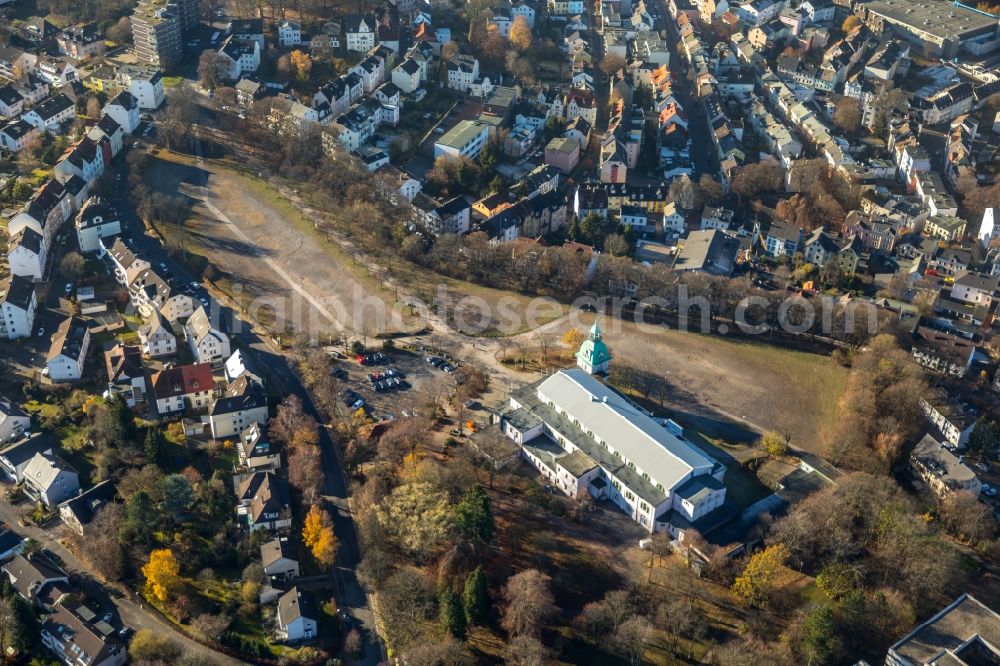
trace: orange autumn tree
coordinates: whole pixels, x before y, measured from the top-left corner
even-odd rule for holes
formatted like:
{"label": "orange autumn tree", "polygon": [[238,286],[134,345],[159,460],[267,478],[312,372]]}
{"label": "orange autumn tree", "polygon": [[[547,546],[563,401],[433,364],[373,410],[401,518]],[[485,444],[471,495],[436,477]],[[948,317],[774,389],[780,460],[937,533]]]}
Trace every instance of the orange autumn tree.
{"label": "orange autumn tree", "polygon": [[330,516],[327,511],[321,509],[316,505],[312,505],[305,519],[302,533],[303,541],[319,564],[326,567],[332,566],[335,561],[339,543],[334,533]]}

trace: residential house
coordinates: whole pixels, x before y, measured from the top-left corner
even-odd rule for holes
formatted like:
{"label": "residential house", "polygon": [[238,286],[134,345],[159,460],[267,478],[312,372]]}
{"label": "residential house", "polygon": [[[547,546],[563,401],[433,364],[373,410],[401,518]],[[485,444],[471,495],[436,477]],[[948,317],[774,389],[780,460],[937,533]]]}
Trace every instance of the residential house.
{"label": "residential house", "polygon": [[278,43],[280,48],[291,48],[300,46],[302,42],[301,24],[296,20],[284,19],[278,25]]}
{"label": "residential house", "polygon": [[951,215],[932,215],[925,220],[923,229],[926,234],[932,237],[948,242],[959,240],[964,234],[967,223],[964,219]]}
{"label": "residential house", "polygon": [[132,134],[138,128],[140,121],[140,110],[139,101],[134,95],[127,91],[122,91],[106,104],[101,113],[111,116],[122,128],[125,133]]}
{"label": "residential house", "polygon": [[128,90],[138,101],[141,110],[155,110],[161,106],[165,98],[165,92],[163,84],[161,71],[155,67],[139,64],[130,64],[117,67],[116,82],[124,89]]}
{"label": "residential house", "polygon": [[71,316],[61,323],[52,337],[51,345],[46,358],[46,367],[49,379],[54,382],[75,381],[81,379],[91,337],[88,322],[75,316]]}
{"label": "residential house", "polygon": [[116,208],[100,197],[90,197],[80,210],[75,219],[75,226],[80,250],[85,253],[100,252],[102,247],[101,239],[121,234],[122,228],[120,217]]}
{"label": "residential house", "polygon": [[766,253],[774,257],[791,256],[801,250],[804,237],[804,230],[783,222],[774,221],[767,234],[765,242]]}
{"label": "residential house", "polygon": [[230,29],[230,37],[242,41],[253,41],[258,44],[258,48],[262,50],[266,47],[263,19],[236,19],[231,22]]}
{"label": "residential house", "polygon": [[67,95],[60,93],[45,100],[24,113],[21,118],[41,132],[49,132],[58,134],[62,124],[74,118],[76,114],[75,103]]}
{"label": "residential house", "polygon": [[933,372],[950,376],[964,377],[970,368],[975,357],[976,345],[972,342],[963,338],[926,327],[920,326],[915,330],[913,342],[911,348],[911,355],[918,364]]}
{"label": "residential house", "polygon": [[311,592],[301,590],[297,587],[293,587],[279,598],[277,610],[277,635],[280,640],[292,644],[310,640],[317,636],[318,626],[318,616],[316,600]]}
{"label": "residential house", "polygon": [[169,323],[160,312],[156,311],[152,313],[148,320],[138,328],[138,333],[142,354],[147,357],[154,358],[174,355],[177,350],[176,338]]}
{"label": "residential house", "polygon": [[105,365],[108,377],[108,393],[115,393],[125,400],[129,407],[133,407],[140,401],[146,390],[145,369],[143,365],[143,357],[141,349],[138,345],[126,345],[120,340],[106,343],[104,353]]}
{"label": "residential house", "polygon": [[250,78],[244,77],[237,82],[234,87],[236,91],[238,103],[245,108],[250,108],[253,104],[263,93],[265,89],[263,84]]}
{"label": "residential house", "polygon": [[266,424],[268,419],[268,405],[267,394],[262,384],[249,375],[243,375],[230,383],[220,396],[211,402],[208,412],[209,425],[213,438],[222,439],[237,436],[247,428],[255,424]]}
{"label": "residential house", "polygon": [[154,271],[148,267],[134,269],[126,275],[127,283],[131,299],[141,315],[147,318],[152,316],[153,311],[159,311],[169,322],[175,322],[179,319],[192,316],[194,309],[194,301],[191,296],[176,291]]}
{"label": "residential house", "polygon": [[998,278],[971,271],[965,271],[956,277],[952,285],[951,298],[970,304],[981,305],[989,308],[995,298],[998,287]]}
{"label": "residential house", "polygon": [[408,94],[413,93],[421,87],[421,69],[419,64],[411,57],[407,57],[400,62],[391,72],[391,82],[397,86],[403,93]]}
{"label": "residential house", "polygon": [[0,396],[0,442],[6,443],[20,439],[26,431],[29,431],[31,426],[31,418],[29,414],[23,410],[16,404],[6,398]]}
{"label": "residential house", "polygon": [[105,249],[104,255],[111,264],[118,284],[126,288],[129,284],[128,276],[142,270],[148,269],[150,264],[133,252],[120,237],[115,239],[109,248],[102,239],[102,245]]}
{"label": "residential house", "polygon": [[223,71],[226,78],[232,81],[236,81],[245,74],[251,74],[257,71],[260,65],[261,59],[260,51],[261,47],[256,40],[238,39],[231,35],[219,49],[219,54],[225,63]]}
{"label": "residential house", "polygon": [[54,172],[55,179],[64,184],[75,176],[80,178],[85,183],[92,183],[103,174],[105,168],[110,159],[110,154],[106,156],[102,147],[86,136],[75,145],[69,148],[55,167]]}
{"label": "residential house", "polygon": [[272,580],[289,581],[299,577],[300,571],[297,550],[292,540],[288,537],[276,537],[264,543],[260,546],[261,560],[265,575]]}
{"label": "residential house", "polygon": [[23,483],[22,487],[25,493],[51,510],[55,509],[61,503],[77,495],[80,491],[79,476],[76,470],[66,462],[57,456],[36,453],[34,457],[30,460],[23,473]]}
{"label": "residential house", "polygon": [[347,14],[343,21],[346,49],[349,51],[366,53],[375,47],[377,39],[377,22],[374,16],[367,14]]}
{"label": "residential house", "polygon": [[943,497],[955,492],[968,492],[978,497],[982,485],[973,470],[964,463],[962,459],[954,454],[928,434],[919,441],[910,456],[911,467],[939,497]]}
{"label": "residential house", "polygon": [[32,124],[22,118],[7,123],[0,130],[0,144],[4,148],[15,153],[21,150],[39,136],[39,130]]}
{"label": "residential house", "polygon": [[196,363],[210,363],[216,365],[220,364],[229,357],[231,353],[229,337],[213,325],[208,313],[204,306],[197,309],[189,318],[184,326],[184,331]]}
{"label": "residential house", "polygon": [[446,65],[447,69],[447,84],[449,88],[460,92],[467,93],[470,87],[480,78],[479,71],[479,61],[473,56],[465,54],[456,54],[449,59]]}
{"label": "residential house", "polygon": [[56,37],[56,43],[61,54],[69,56],[77,60],[83,60],[104,54],[106,48],[103,34],[96,24],[92,23],[87,25],[70,27],[60,32]]}
{"label": "residential house", "polygon": [[31,278],[17,275],[12,275],[4,280],[0,280],[0,339],[16,339],[26,337],[30,334],[33,327],[37,303],[34,285]]}
{"label": "residential house", "polygon": [[86,528],[94,519],[102,508],[108,504],[114,502],[117,494],[116,488],[111,480],[105,480],[59,505],[59,511],[62,522],[81,537],[85,535]]}
{"label": "residential house", "polygon": [[353,73],[361,78],[364,92],[371,93],[385,82],[384,58],[372,55],[365,58],[349,70],[349,74]]}
{"label": "residential house", "polygon": [[[124,128],[113,118],[109,115],[105,115],[97,124],[89,130],[86,136],[96,144],[101,145],[103,150],[104,141],[105,137],[110,144],[110,158],[105,155],[105,168],[110,163],[110,159],[118,155],[122,150],[125,133]],[[77,205],[78,208],[82,205],[82,201],[86,199],[86,194],[84,194]],[[89,193],[89,184],[87,184],[88,191]]]}
{"label": "residential house", "polygon": [[262,529],[273,531],[291,528],[291,511],[287,481],[270,471],[257,471],[250,474],[239,477],[234,481],[237,499],[237,515],[239,523],[251,531]]}
{"label": "residential house", "polygon": [[151,374],[150,382],[158,415],[165,415],[184,411],[186,407],[197,410],[208,408],[215,390],[211,364],[205,363],[170,367]]}
{"label": "residential house", "polygon": [[240,466],[254,471],[267,470],[275,470],[281,468],[281,455],[272,449],[266,430],[266,427],[260,423],[254,423],[242,431],[236,445]]}
{"label": "residential house", "polygon": [[[63,594],[70,591],[68,574],[41,553],[30,553],[26,555],[19,555],[0,568],[19,595],[34,606],[44,608],[48,605],[45,600],[58,595],[60,590]],[[52,594],[53,588],[58,592]]]}
{"label": "residential house", "polygon": [[563,136],[553,138],[545,147],[545,163],[554,167],[567,174],[574,170],[579,160],[580,150],[580,145],[578,141],[574,139]]}
{"label": "residential house", "polygon": [[123,666],[128,659],[125,645],[115,633],[108,634],[93,622],[97,615],[84,605],[73,610],[62,603],[56,603],[41,627],[41,642],[63,662],[71,666]]}
{"label": "residential house", "polygon": [[20,483],[23,479],[25,469],[36,454],[40,453],[51,456],[53,449],[52,439],[48,435],[36,434],[25,438],[0,450],[0,468],[10,481]]}
{"label": "residential house", "polygon": [[24,107],[24,98],[12,85],[5,85],[0,88],[0,115],[9,118],[20,115]]}
{"label": "residential house", "polygon": [[24,227],[9,239],[7,255],[8,263],[12,275],[29,278],[33,280],[41,280],[44,273],[47,259],[47,248],[44,243],[42,236],[31,227]]}
{"label": "residential house", "polygon": [[46,55],[41,55],[38,58],[34,72],[38,77],[55,87],[62,87],[74,82],[78,82],[78,72],[75,66],[66,59],[58,58],[53,58]]}
{"label": "residential house", "polygon": [[961,449],[967,445],[968,438],[975,424],[974,420],[963,404],[954,401],[932,397],[930,401],[921,397],[920,402],[921,408],[930,423],[943,435],[944,439],[950,446]]}

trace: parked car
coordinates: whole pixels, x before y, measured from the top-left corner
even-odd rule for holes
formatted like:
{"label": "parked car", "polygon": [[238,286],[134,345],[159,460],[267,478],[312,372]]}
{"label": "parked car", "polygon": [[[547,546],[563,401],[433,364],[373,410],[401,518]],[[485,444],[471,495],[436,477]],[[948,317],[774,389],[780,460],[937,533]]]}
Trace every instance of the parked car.
{"label": "parked car", "polygon": [[65,293],[67,296],[71,294],[73,290],[73,284],[72,282],[65,284],[65,290],[64,288]]}
{"label": "parked car", "polygon": [[990,468],[985,463],[979,462],[974,465],[975,469],[976,469],[982,472],[988,472]]}

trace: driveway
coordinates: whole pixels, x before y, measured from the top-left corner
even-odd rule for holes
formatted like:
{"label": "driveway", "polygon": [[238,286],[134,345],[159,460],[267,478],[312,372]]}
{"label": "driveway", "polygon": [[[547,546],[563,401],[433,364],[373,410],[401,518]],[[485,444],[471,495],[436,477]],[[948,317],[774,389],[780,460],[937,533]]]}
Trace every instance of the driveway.
{"label": "driveway", "polygon": [[186,650],[209,658],[220,665],[236,665],[246,663],[210,649],[185,635],[153,611],[148,610],[142,600],[134,601],[116,590],[100,584],[94,577],[88,566],[58,541],[55,529],[43,529],[32,526],[20,527],[19,522],[22,509],[5,502],[0,502],[0,520],[6,523],[21,535],[33,538],[46,548],[62,559],[64,569],[76,578],[80,587],[86,592],[88,597],[102,604],[104,608],[112,607],[117,619],[136,630],[147,629],[161,636],[169,637]]}

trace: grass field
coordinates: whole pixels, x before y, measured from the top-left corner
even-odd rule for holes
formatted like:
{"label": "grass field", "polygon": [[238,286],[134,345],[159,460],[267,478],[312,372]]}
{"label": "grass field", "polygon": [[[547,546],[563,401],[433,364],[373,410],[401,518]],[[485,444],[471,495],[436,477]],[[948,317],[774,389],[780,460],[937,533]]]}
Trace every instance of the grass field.
{"label": "grass field", "polygon": [[[776,429],[791,435],[793,446],[818,453],[821,436],[835,423],[837,404],[844,392],[848,371],[827,356],[791,350],[752,340],[678,331],[660,326],[643,326],[602,317],[601,324],[605,338],[614,357],[612,364],[629,368],[634,374],[654,380],[665,389],[660,394],[647,397],[683,425],[692,427],[711,439],[720,438],[728,442],[739,442],[754,438],[757,431]],[[593,323],[592,315],[580,315],[576,328],[584,330]],[[547,332],[557,339],[571,325],[565,322]]]}

